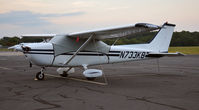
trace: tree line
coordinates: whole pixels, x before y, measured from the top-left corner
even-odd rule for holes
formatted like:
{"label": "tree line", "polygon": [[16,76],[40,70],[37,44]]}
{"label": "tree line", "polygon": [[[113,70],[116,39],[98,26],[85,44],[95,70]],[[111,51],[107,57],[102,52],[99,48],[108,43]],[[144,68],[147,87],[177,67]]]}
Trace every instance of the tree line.
{"label": "tree line", "polygon": [[[199,32],[192,32],[186,31],[183,31],[179,32],[174,32],[173,35],[170,46],[199,46]],[[115,45],[128,44],[136,44],[149,43],[154,37],[157,33],[158,32],[146,32],[148,33],[137,34],[130,37],[125,38],[113,39],[108,39],[102,40],[106,43],[110,45],[114,44],[115,42]],[[41,42],[44,40],[37,38],[20,38],[16,36],[14,37],[4,37],[0,39],[0,45],[8,47],[8,46],[12,46],[20,43],[33,42]],[[114,41],[118,40],[117,41],[117,42]]]}
{"label": "tree line", "polygon": [[[182,31],[180,32],[174,32],[173,35],[170,45],[171,46],[199,46],[199,32],[192,32],[186,31]],[[125,44],[138,44],[147,43],[151,42],[158,32],[147,32],[149,33],[144,33],[135,35],[131,37],[125,38],[121,38],[115,43],[116,45]],[[107,44],[111,45],[117,40],[113,39],[106,39],[104,40]]]}

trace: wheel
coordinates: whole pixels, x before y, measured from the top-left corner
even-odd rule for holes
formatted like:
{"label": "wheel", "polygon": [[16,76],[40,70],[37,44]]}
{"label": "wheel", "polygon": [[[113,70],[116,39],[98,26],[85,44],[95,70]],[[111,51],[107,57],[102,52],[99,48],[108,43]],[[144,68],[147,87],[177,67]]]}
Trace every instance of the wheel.
{"label": "wheel", "polygon": [[38,72],[36,75],[36,79],[41,80],[45,79],[44,78],[44,73]]}
{"label": "wheel", "polygon": [[64,70],[63,74],[60,74],[60,76],[65,77],[69,76],[68,75]]}
{"label": "wheel", "polygon": [[94,81],[96,77],[86,77],[86,79],[90,81]]}

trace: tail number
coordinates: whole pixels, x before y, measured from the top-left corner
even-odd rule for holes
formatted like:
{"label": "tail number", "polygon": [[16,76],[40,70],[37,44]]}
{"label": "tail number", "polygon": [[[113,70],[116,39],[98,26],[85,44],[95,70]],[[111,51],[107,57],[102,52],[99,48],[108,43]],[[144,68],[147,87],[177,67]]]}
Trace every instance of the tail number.
{"label": "tail number", "polygon": [[143,52],[129,51],[121,51],[119,57],[120,58],[124,58],[133,59],[142,58],[140,59],[145,58],[145,56],[149,53],[147,52]]}

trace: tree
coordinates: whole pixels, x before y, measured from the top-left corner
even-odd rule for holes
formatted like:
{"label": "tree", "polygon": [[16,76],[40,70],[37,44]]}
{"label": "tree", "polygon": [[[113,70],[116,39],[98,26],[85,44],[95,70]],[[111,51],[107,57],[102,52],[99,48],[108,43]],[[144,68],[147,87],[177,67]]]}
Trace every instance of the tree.
{"label": "tree", "polygon": [[[172,40],[170,45],[173,46],[199,46],[199,32],[195,32],[183,31],[181,32],[174,32],[173,35]],[[123,38],[119,38],[115,45],[130,44],[134,44],[149,43],[154,37],[157,33],[157,31],[153,32],[150,32],[138,34],[134,35],[130,37]],[[38,38],[21,38],[21,39],[15,36],[16,37],[4,37],[1,39],[0,40],[0,45],[5,46],[10,46],[18,44],[24,42],[42,42],[42,39]],[[117,40],[115,39],[105,39],[104,42],[110,45],[111,45]]]}

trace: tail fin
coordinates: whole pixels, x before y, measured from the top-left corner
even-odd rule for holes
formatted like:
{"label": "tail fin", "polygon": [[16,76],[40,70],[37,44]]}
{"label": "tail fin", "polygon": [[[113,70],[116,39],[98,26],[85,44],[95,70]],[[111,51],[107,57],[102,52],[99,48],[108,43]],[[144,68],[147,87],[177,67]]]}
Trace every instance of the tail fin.
{"label": "tail fin", "polygon": [[165,23],[162,27],[158,33],[154,38],[149,44],[149,46],[148,44],[149,48],[153,51],[160,52],[168,52],[168,49],[171,41],[172,35],[173,34],[175,25],[173,24],[171,24]]}

